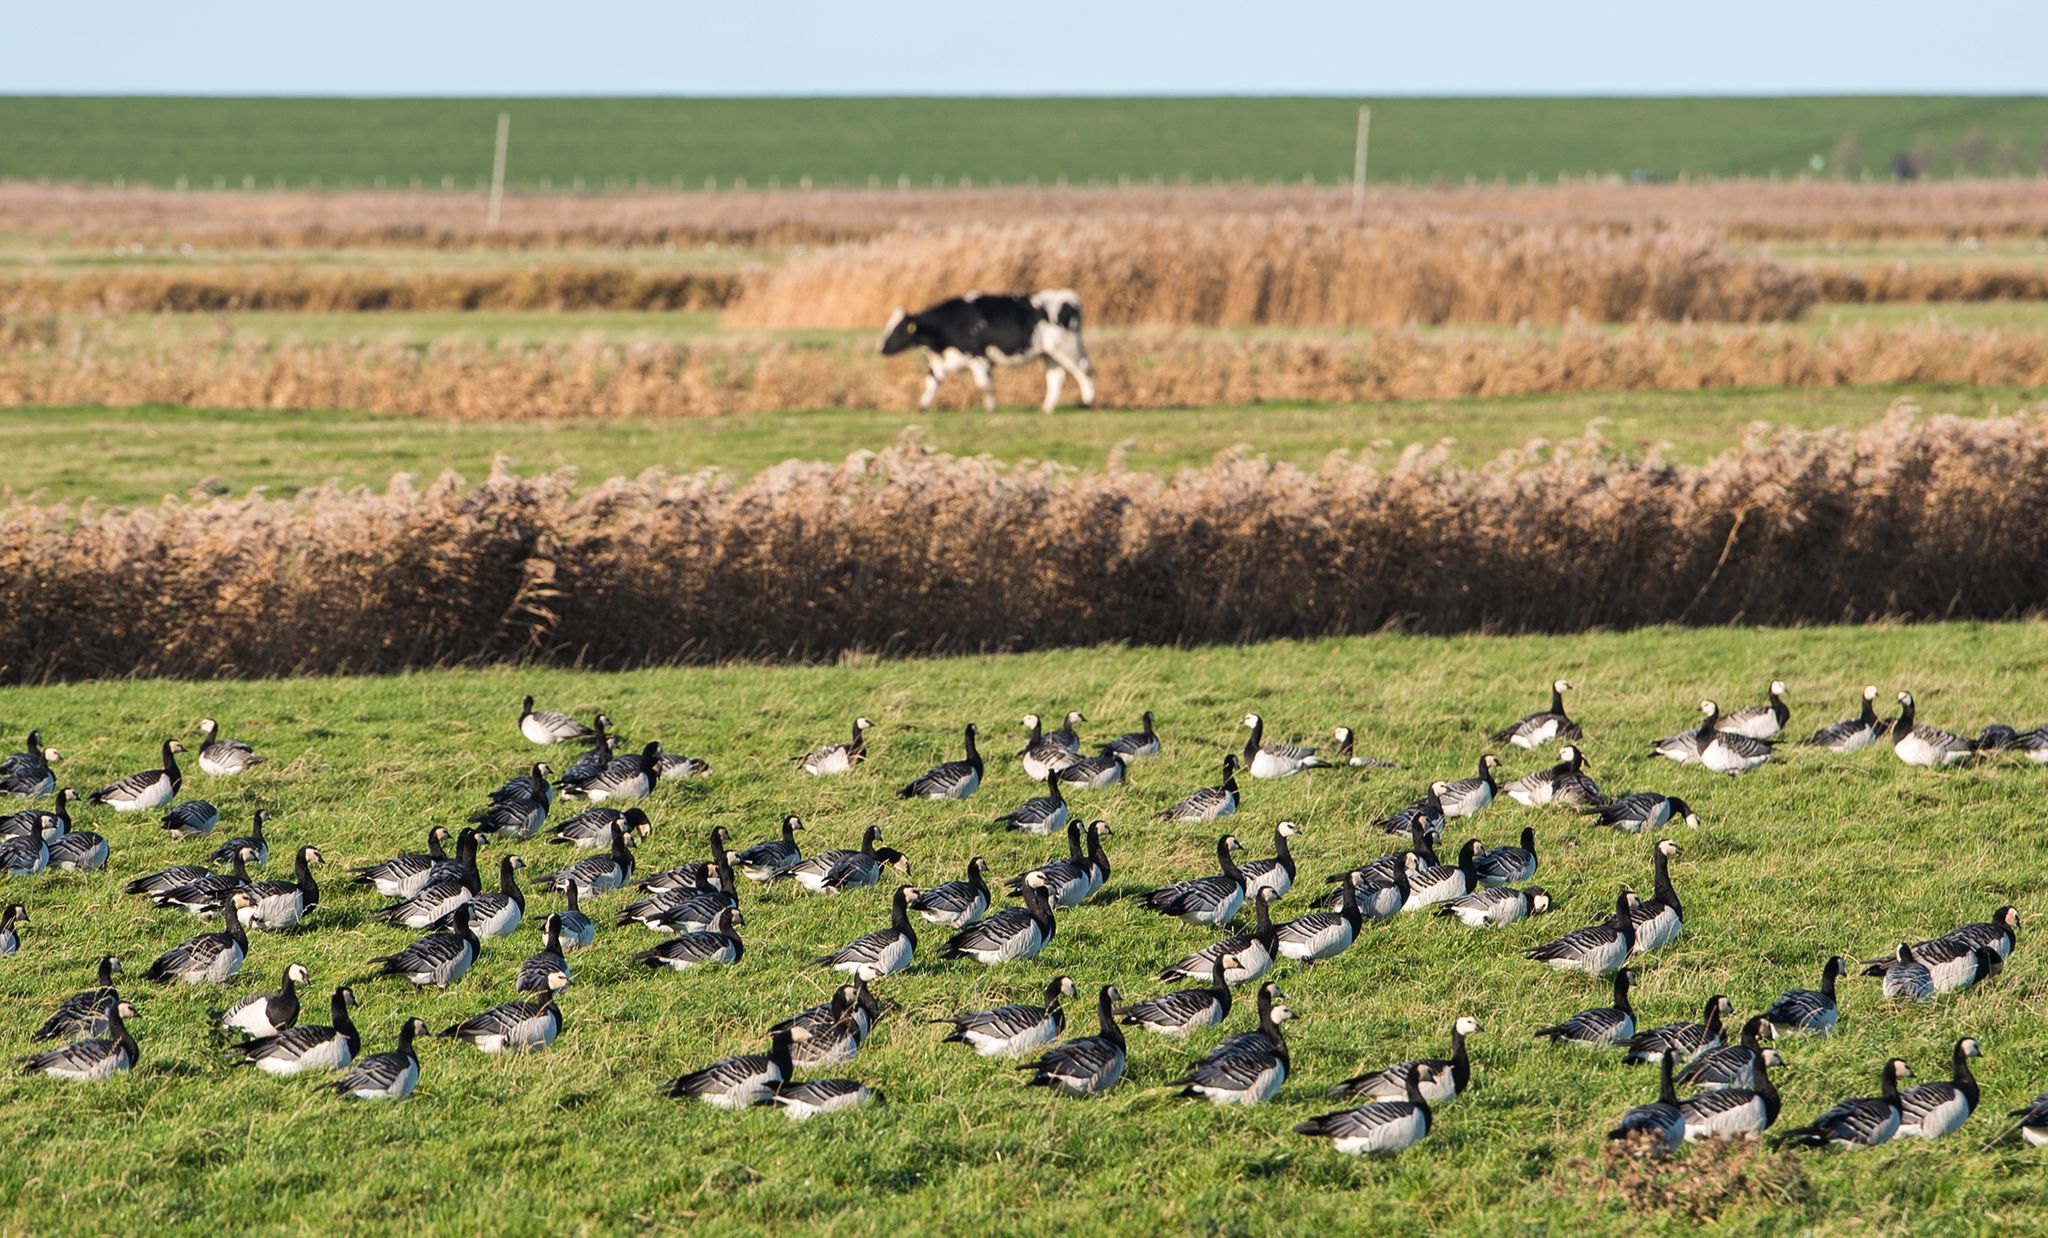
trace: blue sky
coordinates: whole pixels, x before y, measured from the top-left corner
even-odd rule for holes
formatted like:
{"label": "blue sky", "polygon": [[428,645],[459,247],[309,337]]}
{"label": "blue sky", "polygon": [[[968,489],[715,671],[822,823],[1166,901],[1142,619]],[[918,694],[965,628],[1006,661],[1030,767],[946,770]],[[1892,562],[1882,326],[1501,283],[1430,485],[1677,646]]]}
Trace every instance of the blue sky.
{"label": "blue sky", "polygon": [[2048,84],[2048,3],[1718,0],[1715,4],[1470,2],[1107,0],[1054,3],[731,0],[456,3],[382,0],[324,3],[121,2],[14,5],[7,18],[9,55],[0,90],[8,93],[413,94],[1495,94],[2041,93]]}

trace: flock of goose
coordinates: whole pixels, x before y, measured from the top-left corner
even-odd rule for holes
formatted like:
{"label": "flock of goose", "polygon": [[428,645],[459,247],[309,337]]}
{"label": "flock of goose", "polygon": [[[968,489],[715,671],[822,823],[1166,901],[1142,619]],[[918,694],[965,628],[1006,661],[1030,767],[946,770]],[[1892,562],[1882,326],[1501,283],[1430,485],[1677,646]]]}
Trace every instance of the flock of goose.
{"label": "flock of goose", "polygon": [[[1312,910],[1280,921],[1275,909],[1297,886],[1296,823],[1273,826],[1273,855],[1246,861],[1236,833],[1216,838],[1215,868],[1146,892],[1136,904],[1208,938],[1157,974],[1192,985],[1129,1001],[1113,984],[1095,989],[1092,1024],[1068,1025],[1082,992],[1069,975],[1030,977],[1030,1000],[933,1018],[948,1043],[1019,1063],[1026,1085],[1082,1097],[1116,1088],[1131,1067],[1133,1034],[1174,1038],[1229,1022],[1254,981],[1251,1026],[1159,1078],[1186,1097],[1246,1106],[1272,1100],[1294,1069],[1285,1025],[1295,1014],[1270,972],[1284,963],[1303,969],[1344,954],[1372,923],[1422,911],[1479,930],[1522,922],[1550,911],[1535,826],[1492,848],[1473,837],[1440,854],[1449,823],[1477,816],[1502,794],[1526,806],[1565,805],[1590,824],[1649,837],[1649,897],[1622,886],[1608,917],[1522,951],[1530,962],[1612,980],[1611,1004],[1574,1012],[1534,1035],[1658,1066],[1658,1098],[1623,1114],[1610,1136],[1670,1151],[1691,1140],[1760,1136],[1779,1120],[1786,1038],[1833,1033],[1844,958],[1826,959],[1817,989],[1794,989],[1745,1021],[1722,994],[1704,999],[1698,1020],[1641,1027],[1629,998],[1640,968],[1684,931],[1687,913],[1671,872],[1683,849],[1662,831],[1701,820],[1685,800],[1649,790],[1609,798],[1593,779],[1559,679],[1549,704],[1491,735],[1492,742],[1532,751],[1559,744],[1555,763],[1503,784],[1489,752],[1470,777],[1434,782],[1412,802],[1374,823],[1406,844],[1330,875]],[[600,924],[585,908],[611,899],[610,921],[663,933],[636,961],[674,972],[742,963],[741,879],[834,896],[878,885],[913,866],[870,825],[857,847],[805,850],[806,823],[792,814],[769,837],[735,849],[724,825],[711,830],[708,857],[643,874],[634,852],[655,830],[642,802],[665,782],[707,776],[707,763],[666,753],[659,741],[624,750],[601,712],[589,725],[526,698],[516,728],[533,745],[584,745],[561,773],[538,761],[494,791],[459,831],[434,827],[423,850],[351,868],[352,885],[388,900],[373,918],[419,936],[369,963],[369,975],[446,991],[527,922],[523,859],[507,854],[486,889],[478,853],[494,841],[544,838],[582,858],[531,881],[562,904],[539,919],[539,947],[513,971],[515,996],[440,1031],[485,1053],[542,1050],[561,1035],[574,953],[593,944]],[[979,855],[955,881],[891,890],[889,923],[815,960],[845,976],[829,999],[766,1028],[767,1052],[722,1058],[669,1080],[661,1091],[728,1109],[772,1103],[799,1120],[880,1100],[877,1089],[853,1077],[800,1077],[855,1060],[888,1008],[874,986],[898,971],[958,960],[1019,971],[1104,889],[1111,872],[1109,821],[1084,819],[1067,797],[1124,781],[1132,764],[1162,752],[1153,717],[1085,756],[1076,710],[1055,730],[1027,714],[1021,773],[1044,790],[992,820],[1009,831],[1066,838],[1066,853],[999,881]],[[251,935],[304,927],[321,903],[319,846],[294,848],[290,880],[253,877],[272,857],[260,810],[246,832],[211,846],[206,860],[133,877],[126,892],[219,925],[158,956],[142,974],[156,984],[227,984],[250,961]],[[242,995],[217,1016],[235,1060],[276,1076],[312,1073],[343,1097],[400,1100],[419,1084],[424,1020],[401,1016],[389,1051],[364,1054],[354,985],[332,989],[325,1024],[301,1021],[307,967],[285,962],[278,989]],[[1454,1019],[1447,1057],[1396,1062],[1333,1082],[1326,1094],[1345,1105],[1294,1126],[1344,1153],[1396,1153],[1428,1135],[1439,1108],[1474,1085],[1469,1039],[1485,1029],[1468,1014]],[[1878,1096],[1845,1100],[1780,1137],[1800,1144],[1870,1145],[1955,1131],[1978,1107],[1977,1040],[1961,1037],[1946,1080],[1902,1087],[1913,1072],[1902,1058],[1882,1064]],[[60,753],[31,732],[24,750],[0,762],[0,791],[54,803],[0,817],[0,869],[15,879],[106,868],[110,840],[72,821],[80,796],[55,778]],[[26,1071],[73,1080],[109,1078],[140,1061],[136,1008],[116,987],[122,961],[103,956],[92,984],[64,999],[33,1034],[56,1045],[25,1060]],[[1888,1000],[1927,1001],[1997,976],[2015,946],[2019,912],[2011,907],[1865,962]],[[1805,744],[1844,753],[1886,742],[1904,763],[1932,767],[2009,751],[2048,764],[2048,728],[1984,727],[1974,739],[1918,723],[1909,692],[1896,719],[1879,719],[1868,687],[1859,715],[1818,730]],[[1335,727],[1333,750],[1272,741],[1259,714],[1245,714],[1246,744],[1225,758],[1219,783],[1195,790],[1156,816],[1174,822],[1218,822],[1241,809],[1240,775],[1270,781],[1324,768],[1394,769],[1357,751],[1351,729]],[[1776,682],[1765,704],[1728,713],[1703,700],[1701,722],[1653,744],[1650,753],[1736,777],[1770,763],[1791,713]],[[155,813],[176,839],[213,841],[221,811],[184,793],[183,743],[165,740],[160,763],[82,798],[117,813]],[[967,724],[962,757],[936,765],[898,790],[901,799],[960,801],[981,792],[988,769]],[[204,719],[196,765],[211,779],[251,776],[265,758]],[[847,738],[794,758],[803,775],[847,776],[866,764],[871,720],[859,717]],[[33,948],[30,906],[15,900],[0,915],[0,956]],[[2048,1095],[2013,1113],[2028,1143],[2048,1144]],[[998,886],[1019,903],[997,909]]]}

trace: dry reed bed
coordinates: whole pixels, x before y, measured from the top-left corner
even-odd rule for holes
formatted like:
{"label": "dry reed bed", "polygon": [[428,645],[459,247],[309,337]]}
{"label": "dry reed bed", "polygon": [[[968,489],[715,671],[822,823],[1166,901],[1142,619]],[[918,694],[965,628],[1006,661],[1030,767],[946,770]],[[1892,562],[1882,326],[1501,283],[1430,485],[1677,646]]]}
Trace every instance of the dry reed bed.
{"label": "dry reed bed", "polygon": [[[277,343],[224,330],[210,338],[136,342],[107,326],[58,318],[28,318],[0,324],[0,405],[149,404],[286,409],[342,408],[465,420],[704,417],[814,408],[908,408],[919,388],[915,361],[879,357],[866,339],[837,345],[739,336],[690,343],[580,344],[515,348],[450,342],[419,350],[389,343]],[[1386,330],[1335,337],[1136,332],[1099,338],[1093,345],[1103,407],[1195,407],[1283,402],[1343,402],[1629,390],[1691,390],[1727,387],[1817,387],[1934,382],[2024,386],[2048,384],[2048,336],[1962,329],[1933,321],[1894,327],[1849,327],[1820,334],[1780,327],[1644,324],[1616,331],[1577,327],[1553,333]],[[1031,372],[1002,371],[999,391],[1011,403],[1036,403]],[[973,404],[972,384],[956,383],[940,395],[944,408]]]}
{"label": "dry reed bed", "polygon": [[1951,302],[2036,301],[2048,299],[2048,266],[2012,265],[2000,262],[1969,262],[1958,264],[1912,264],[1897,261],[1845,268],[1816,263],[1811,269],[1818,284],[1822,300],[1871,303],[1890,302]]}
{"label": "dry reed bed", "polygon": [[0,312],[35,313],[87,310],[122,313],[257,311],[347,312],[541,310],[709,310],[724,307],[740,293],[745,275],[738,271],[652,271],[630,267],[574,265],[404,272],[357,271],[268,264],[256,266],[186,269],[104,267],[65,272],[17,271],[0,275]]}
{"label": "dry reed bed", "polygon": [[1285,215],[1183,220],[1156,217],[910,230],[801,255],[765,274],[731,307],[728,322],[767,328],[852,328],[879,324],[899,305],[919,306],[966,289],[1079,288],[1094,322],[1170,325],[1363,325],[1593,321],[1667,320],[1770,321],[1794,318],[1818,298],[1812,277],[1761,258],[1736,255],[1708,230],[1519,228],[1466,224],[1356,224]]}
{"label": "dry reed bed", "polygon": [[[992,189],[902,192],[853,190],[771,193],[514,194],[499,229],[486,228],[483,195],[470,193],[338,192],[227,193],[0,184],[0,230],[53,244],[180,243],[212,248],[509,247],[828,244],[870,238],[906,224],[942,225],[1146,214],[1191,217],[1292,212],[1344,218],[1350,212],[1347,190],[1268,186]],[[1944,181],[1902,185],[1817,181],[1737,181],[1644,185],[1588,180],[1559,185],[1373,186],[1365,215],[1374,222],[1400,222],[1445,216],[1505,225],[1708,226],[1741,240],[2048,239],[2048,194],[2033,180]]]}
{"label": "dry reed bed", "polygon": [[1900,409],[1865,431],[1758,435],[1703,468],[1610,459],[1597,439],[1509,453],[1485,468],[1458,468],[1443,452],[1412,449],[1388,467],[1335,457],[1313,472],[1233,453],[1171,479],[1114,470],[1089,475],[932,454],[911,441],[837,465],[788,463],[738,487],[714,474],[616,479],[579,491],[569,476],[392,482],[386,490],[165,504],[128,513],[19,506],[0,516],[0,679],[14,682],[110,675],[261,676],[529,659],[606,667],[727,659],[826,659],[855,650],[894,654],[1022,649],[1110,641],[1181,644],[1378,631],[1569,630],[1654,623],[1781,623],[2014,616],[2048,604],[2048,424],[2025,416],[1922,420]]}

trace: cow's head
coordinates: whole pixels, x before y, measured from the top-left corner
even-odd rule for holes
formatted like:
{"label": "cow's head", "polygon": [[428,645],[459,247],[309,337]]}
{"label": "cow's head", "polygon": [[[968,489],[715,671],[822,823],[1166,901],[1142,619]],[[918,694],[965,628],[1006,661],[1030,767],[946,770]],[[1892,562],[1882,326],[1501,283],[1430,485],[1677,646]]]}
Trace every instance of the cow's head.
{"label": "cow's head", "polygon": [[899,307],[892,315],[885,329],[885,334],[880,346],[881,355],[892,355],[902,352],[921,343],[918,337],[919,327],[918,321],[909,315],[905,309]]}

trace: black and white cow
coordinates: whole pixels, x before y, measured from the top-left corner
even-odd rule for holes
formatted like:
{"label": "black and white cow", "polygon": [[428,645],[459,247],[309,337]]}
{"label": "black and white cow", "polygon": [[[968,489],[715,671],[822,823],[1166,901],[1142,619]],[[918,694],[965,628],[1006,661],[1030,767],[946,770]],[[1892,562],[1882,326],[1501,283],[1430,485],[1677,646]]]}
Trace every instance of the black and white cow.
{"label": "black and white cow", "polygon": [[1067,375],[1071,374],[1080,386],[1082,406],[1092,406],[1095,394],[1090,361],[1081,337],[1082,307],[1077,293],[1063,289],[1040,291],[1029,296],[968,294],[937,303],[912,315],[899,308],[890,319],[880,351],[890,356],[918,346],[926,350],[928,370],[919,409],[929,409],[943,378],[964,368],[972,373],[988,412],[996,409],[991,366],[1041,360],[1046,370],[1046,391],[1042,407],[1045,413],[1054,412]]}

